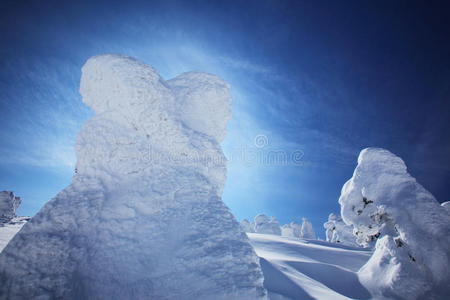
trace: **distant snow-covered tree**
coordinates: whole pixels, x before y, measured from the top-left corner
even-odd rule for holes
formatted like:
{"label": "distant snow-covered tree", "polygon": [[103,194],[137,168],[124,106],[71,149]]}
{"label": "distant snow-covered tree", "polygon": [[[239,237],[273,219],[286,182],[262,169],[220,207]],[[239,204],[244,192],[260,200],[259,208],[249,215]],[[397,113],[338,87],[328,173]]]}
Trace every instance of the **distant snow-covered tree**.
{"label": "distant snow-covered tree", "polygon": [[21,198],[16,196],[15,195],[12,191],[0,191],[0,222],[9,222],[10,220],[16,216],[16,210],[19,206],[21,202]]}
{"label": "distant snow-covered tree", "polygon": [[247,219],[243,219],[240,223],[241,228],[247,233],[254,233],[254,224],[253,222],[249,222]]}
{"label": "distant snow-covered tree", "polygon": [[402,159],[384,149],[367,148],[360,153],[357,166],[351,179],[343,186],[339,202],[341,206],[341,213],[345,223],[353,225],[358,238],[358,243],[365,245],[376,242],[374,253],[370,259],[359,271],[360,280],[372,293],[375,299],[445,299],[450,294],[450,219],[445,209],[443,209],[433,196],[410,175]]}
{"label": "distant snow-covered tree", "polygon": [[281,229],[280,225],[276,219],[275,217],[269,217],[263,214],[258,214],[254,219],[254,229],[256,233],[272,234],[277,235],[281,235]]}
{"label": "distant snow-covered tree", "polygon": [[301,228],[301,236],[302,238],[311,239],[316,239],[316,235],[311,222],[308,219],[304,218],[303,217],[303,222]]}
{"label": "distant snow-covered tree", "polygon": [[302,225],[298,223],[294,222],[292,222],[288,224],[284,224],[281,228],[282,234],[280,235],[287,237],[301,237],[301,231]]}
{"label": "distant snow-covered tree", "polygon": [[350,246],[358,246],[355,235],[353,233],[353,227],[348,225],[344,223],[341,217],[333,213],[329,215],[328,221],[324,223],[324,227],[326,230],[326,241],[334,243],[339,243]]}

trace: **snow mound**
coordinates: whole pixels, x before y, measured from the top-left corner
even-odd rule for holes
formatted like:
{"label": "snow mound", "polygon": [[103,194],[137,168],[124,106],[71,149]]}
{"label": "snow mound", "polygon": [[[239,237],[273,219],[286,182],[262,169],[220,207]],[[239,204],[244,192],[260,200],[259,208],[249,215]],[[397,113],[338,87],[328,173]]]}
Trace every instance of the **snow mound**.
{"label": "snow mound", "polygon": [[3,223],[8,222],[16,216],[16,211],[18,207],[19,207],[21,203],[21,199],[20,197],[16,197],[14,193],[11,191],[1,191],[0,194],[0,223]]}
{"label": "snow mound", "polygon": [[333,213],[329,215],[328,221],[324,223],[324,227],[326,230],[326,241],[334,243],[339,243],[350,246],[358,246],[355,235],[353,233],[353,227],[348,225],[344,223],[341,217]]}
{"label": "snow mound", "polygon": [[89,59],[83,67],[80,89],[84,102],[96,112],[95,116],[85,124],[78,137],[76,146],[77,164],[72,184],[45,205],[41,210],[11,241],[0,255],[0,298],[21,299],[185,299],[267,299],[259,260],[250,245],[247,237],[220,198],[226,178],[226,161],[219,144],[225,136],[225,126],[230,117],[231,105],[229,87],[224,81],[213,75],[201,73],[185,73],[172,80],[166,81],[152,68],[132,58],[118,55],[101,55]]}
{"label": "snow mound", "polygon": [[368,262],[359,271],[360,280],[376,297],[402,299],[444,299],[450,292],[450,223],[448,215],[431,194],[408,173],[405,163],[398,157],[384,149],[368,148],[361,152],[352,178],[343,186],[340,199],[341,213],[344,221],[355,228],[359,243],[366,245],[376,241],[375,252]]}
{"label": "snow mound", "polygon": [[264,274],[264,285],[269,292],[271,300],[301,300],[314,299],[325,300],[358,299],[372,299],[370,293],[359,281],[357,272],[367,261],[372,254],[371,250],[346,246],[317,240],[309,240],[262,234],[251,233],[247,235],[261,260],[261,264]]}

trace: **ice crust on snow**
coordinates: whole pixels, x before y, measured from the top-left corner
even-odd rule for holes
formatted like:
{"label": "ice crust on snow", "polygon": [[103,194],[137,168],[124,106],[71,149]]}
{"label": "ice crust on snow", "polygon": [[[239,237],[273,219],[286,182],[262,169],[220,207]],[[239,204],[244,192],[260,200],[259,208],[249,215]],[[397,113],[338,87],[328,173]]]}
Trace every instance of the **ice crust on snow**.
{"label": "ice crust on snow", "polygon": [[16,217],[16,211],[19,206],[20,206],[21,202],[21,198],[16,196],[15,195],[12,191],[1,191],[0,194],[0,223],[3,223],[8,222],[15,217]]}
{"label": "ice crust on snow", "polygon": [[129,57],[117,55],[101,55],[89,59],[83,67],[80,89],[84,101],[97,114],[85,124],[78,137],[76,145],[77,162],[72,184],[47,203],[35,217],[17,234],[0,255],[0,298],[21,299],[175,299],[267,299],[259,260],[239,225],[220,198],[226,177],[226,161],[219,143],[223,140],[231,109],[229,86],[217,76],[195,72],[185,73],[167,82],[151,67]]}
{"label": "ice crust on snow", "polygon": [[373,296],[380,298],[399,299],[444,299],[450,292],[450,218],[434,197],[409,174],[403,160],[385,149],[367,148],[360,153],[357,166],[351,179],[343,186],[339,202],[341,206],[341,215],[346,223],[355,227],[359,243],[366,245],[372,242],[376,242],[374,253],[367,263],[360,269],[359,276],[362,283],[371,291]]}
{"label": "ice crust on snow", "polygon": [[328,221],[324,223],[324,227],[326,230],[326,241],[334,243],[339,243],[344,245],[353,246],[359,246],[356,242],[356,238],[353,232],[353,227],[345,224],[341,217],[333,213],[331,213],[328,218]]}

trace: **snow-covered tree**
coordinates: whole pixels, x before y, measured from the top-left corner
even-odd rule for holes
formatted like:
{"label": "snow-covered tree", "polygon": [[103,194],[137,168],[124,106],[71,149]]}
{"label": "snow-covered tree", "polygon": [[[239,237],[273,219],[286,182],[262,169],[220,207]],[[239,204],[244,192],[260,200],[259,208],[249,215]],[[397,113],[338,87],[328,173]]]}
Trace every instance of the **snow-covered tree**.
{"label": "snow-covered tree", "polygon": [[254,228],[256,233],[270,234],[277,235],[281,235],[281,228],[279,223],[278,222],[275,217],[269,217],[263,214],[260,214],[254,217]]}
{"label": "snow-covered tree", "polygon": [[308,219],[304,218],[302,218],[303,224],[302,222],[301,231],[301,236],[302,238],[311,239],[316,239],[316,235],[312,224]]}
{"label": "snow-covered tree", "polygon": [[85,124],[78,137],[76,145],[77,165],[71,184],[45,205],[37,215],[25,225],[0,254],[0,299],[7,299],[214,299],[267,299],[258,258],[238,223],[221,199],[226,176],[226,160],[220,145],[226,133],[226,125],[231,116],[231,98],[228,84],[214,75],[196,72],[184,73],[171,80],[164,80],[155,69],[130,57],[118,55],[102,55],[90,58],[83,67],[80,90],[84,102],[97,114]]}
{"label": "snow-covered tree", "polygon": [[333,213],[331,213],[328,218],[328,221],[324,223],[324,227],[326,230],[326,241],[334,243],[339,243],[350,246],[358,246],[355,235],[353,233],[353,227],[348,225],[344,223],[341,217]]}
{"label": "snow-covered tree", "polygon": [[240,223],[241,228],[247,233],[253,233],[255,232],[254,228],[254,224],[253,222],[249,222],[247,219],[243,219]]}
{"label": "snow-covered tree", "polygon": [[284,224],[281,228],[282,233],[281,234],[282,236],[291,237],[300,237],[301,235],[301,224],[299,224],[295,222],[292,222],[288,224]]}
{"label": "snow-covered tree", "polygon": [[19,206],[21,202],[21,198],[16,196],[15,195],[12,191],[0,191],[0,222],[7,222],[9,221],[16,216],[16,211]]}
{"label": "snow-covered tree", "polygon": [[412,299],[444,299],[450,292],[450,218],[433,196],[408,173],[405,163],[398,157],[384,149],[368,148],[360,153],[357,166],[351,179],[343,186],[339,202],[341,206],[341,213],[345,222],[355,227],[359,243],[364,245],[376,241],[375,250],[372,256],[359,272],[360,280],[372,293],[377,298]]}

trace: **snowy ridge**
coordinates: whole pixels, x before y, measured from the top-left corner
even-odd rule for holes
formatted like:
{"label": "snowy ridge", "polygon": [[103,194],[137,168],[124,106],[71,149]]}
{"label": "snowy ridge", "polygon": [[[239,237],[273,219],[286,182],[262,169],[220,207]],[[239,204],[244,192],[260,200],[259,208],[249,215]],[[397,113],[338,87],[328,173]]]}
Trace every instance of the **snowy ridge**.
{"label": "snowy ridge", "polygon": [[266,299],[259,261],[238,223],[220,199],[226,176],[226,161],[219,144],[225,136],[225,126],[230,117],[230,99],[229,86],[216,76],[197,72],[183,74],[167,82],[152,68],[134,59],[118,55],[103,55],[90,58],[83,68],[80,89],[84,102],[95,110],[96,115],[86,123],[78,137],[76,146],[77,164],[72,184],[47,203],[35,217],[17,234],[0,255],[0,298],[21,299],[25,298],[92,299]]}

